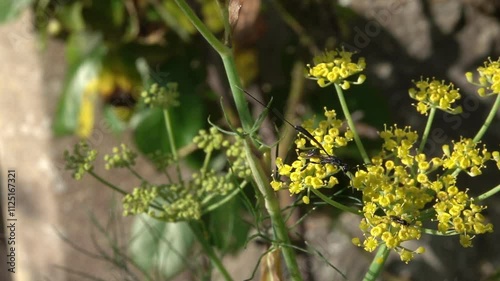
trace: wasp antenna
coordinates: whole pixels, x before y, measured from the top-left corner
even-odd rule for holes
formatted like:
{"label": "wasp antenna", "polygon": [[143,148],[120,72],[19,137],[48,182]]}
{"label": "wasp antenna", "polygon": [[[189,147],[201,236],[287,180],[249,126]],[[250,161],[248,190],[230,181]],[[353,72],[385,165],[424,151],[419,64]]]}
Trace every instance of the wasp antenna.
{"label": "wasp antenna", "polygon": [[268,106],[261,101],[256,98],[247,91],[243,89],[240,88],[242,91],[264,107],[271,110],[272,113],[281,120],[296,129],[297,129],[295,125],[294,125],[286,119],[284,117],[280,111],[273,107],[272,108]]}

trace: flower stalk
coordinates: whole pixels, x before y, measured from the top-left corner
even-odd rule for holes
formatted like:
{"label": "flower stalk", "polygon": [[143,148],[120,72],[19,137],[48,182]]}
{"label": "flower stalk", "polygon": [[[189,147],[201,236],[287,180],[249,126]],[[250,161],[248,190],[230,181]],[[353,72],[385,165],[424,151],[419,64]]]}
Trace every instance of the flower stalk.
{"label": "flower stalk", "polygon": [[363,277],[363,281],[373,281],[377,279],[381,272],[383,268],[388,256],[390,251],[389,250],[386,245],[381,245],[378,249],[378,250],[364,278]]}
{"label": "flower stalk", "polygon": [[434,107],[430,109],[430,111],[424,131],[421,142],[419,148],[418,152],[421,153],[423,150],[427,141],[433,121],[435,116],[436,110]]}
{"label": "flower stalk", "polygon": [[336,83],[335,84],[335,88],[345,117],[349,127],[353,134],[353,137],[357,147],[365,164],[369,164],[371,162],[369,157],[364,147],[357,131],[348,107],[341,86]]}

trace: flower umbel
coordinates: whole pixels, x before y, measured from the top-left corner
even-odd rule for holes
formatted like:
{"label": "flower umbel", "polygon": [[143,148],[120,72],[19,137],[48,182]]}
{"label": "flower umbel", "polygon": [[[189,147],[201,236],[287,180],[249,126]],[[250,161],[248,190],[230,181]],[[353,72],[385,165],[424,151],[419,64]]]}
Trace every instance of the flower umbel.
{"label": "flower umbel", "polygon": [[179,95],[178,88],[178,84],[173,82],[167,83],[165,87],[161,86],[155,83],[152,85],[148,91],[144,91],[140,94],[145,104],[161,108],[166,108],[179,106],[179,102],[178,99]]}
{"label": "flower umbel", "polygon": [[453,84],[445,85],[444,81],[440,81],[433,79],[429,81],[429,78],[415,82],[413,81],[416,87],[409,90],[410,97],[418,101],[418,102],[415,106],[418,112],[424,115],[427,115],[430,108],[437,108],[452,114],[458,114],[462,112],[462,106],[452,107],[453,103],[461,97],[457,89],[455,89]]}
{"label": "flower umbel", "polygon": [[449,145],[443,145],[444,156],[443,159],[443,167],[451,170],[458,168],[462,170],[466,170],[470,176],[476,176],[482,174],[481,169],[485,168],[485,162],[492,159],[492,155],[483,144],[483,148],[476,148],[477,144],[478,143],[474,143],[472,139],[466,138],[461,138],[460,142],[453,142],[453,150],[451,153]]}
{"label": "flower umbel", "polygon": [[357,74],[363,71],[366,66],[364,57],[359,58],[357,62],[353,62],[351,57],[354,53],[342,50],[328,51],[314,58],[314,66],[307,65],[309,69],[308,74],[308,78],[316,80],[320,87],[325,87],[334,83],[339,84],[344,89],[348,89],[351,83],[359,84],[363,83],[365,79],[365,75],[360,75],[357,82],[350,82],[346,80],[349,77]]}
{"label": "flower umbel", "polygon": [[119,168],[130,167],[135,165],[135,160],[137,156],[137,153],[133,151],[125,144],[121,144],[121,147],[114,147],[111,155],[106,154],[104,157],[105,163],[106,161],[105,168],[108,170],[114,168]]}
{"label": "flower umbel", "polygon": [[[481,87],[478,90],[478,94],[481,96],[487,96],[496,94],[500,94],[500,57],[497,61],[493,61],[489,57],[488,61],[484,62],[484,67],[479,67],[477,70],[480,76],[477,85]],[[473,74],[469,72],[465,74],[467,79],[470,83],[473,83]]]}
{"label": "flower umbel", "polygon": [[382,150],[379,156],[373,157],[371,165],[359,169],[351,181],[352,186],[362,192],[363,208],[364,217],[359,226],[366,238],[363,243],[359,242],[359,246],[363,245],[365,251],[373,251],[377,245],[384,244],[390,249],[397,251],[404,262],[408,262],[413,258],[415,253],[422,253],[423,249],[411,251],[401,246],[404,241],[419,239],[422,231],[421,213],[433,202],[432,208],[436,215],[435,219],[438,223],[438,231],[442,233],[460,235],[460,242],[465,248],[470,246],[475,235],[493,231],[493,226],[486,222],[480,212],[486,208],[478,205],[467,195],[466,191],[460,191],[456,185],[456,176],[452,173],[458,168],[468,171],[470,175],[477,175],[485,165],[486,161],[491,159],[491,154],[484,148],[479,150],[471,139],[463,139],[459,142],[454,143],[453,153],[448,146],[444,146],[444,156],[430,159],[423,153],[418,153],[414,145],[419,138],[418,134],[407,127],[400,129],[395,126],[384,130],[379,136],[383,139]]}
{"label": "flower umbel", "polygon": [[[334,110],[328,110],[324,108],[326,120],[320,121],[317,128],[313,128],[314,120],[305,121],[302,127],[306,130],[321,144],[328,154],[318,147],[316,143],[312,142],[302,134],[299,134],[295,142],[298,150],[298,157],[291,165],[283,164],[283,159],[279,157],[276,160],[276,165],[278,169],[277,174],[289,178],[290,181],[287,187],[291,194],[297,194],[303,191],[309,191],[310,188],[318,189],[323,187],[330,188],[338,184],[338,180],[334,175],[340,171],[341,167],[332,163],[326,163],[321,160],[334,155],[334,148],[344,147],[353,139],[352,133],[349,129],[342,134],[340,130],[342,125],[342,121],[336,118],[336,114]],[[285,184],[277,180],[273,180],[270,185],[276,190],[281,189]],[[309,204],[309,197],[305,196],[302,201]],[[309,143],[308,148],[305,143]],[[310,150],[310,146],[315,147]]]}
{"label": "flower umbel", "polygon": [[[205,150],[207,159],[204,164],[209,162],[211,155],[218,150],[226,149],[226,158],[230,163],[231,169],[226,173],[209,168],[205,165],[200,171],[192,174],[191,179],[182,183],[174,183],[159,185],[152,185],[144,182],[141,186],[135,188],[133,192],[125,196],[123,203],[125,216],[145,213],[152,217],[166,221],[199,220],[202,214],[206,212],[213,205],[237,188],[237,182],[234,178],[247,178],[251,173],[249,168],[245,161],[245,154],[241,152],[243,148],[243,139],[237,135],[232,138],[227,138],[213,126],[209,131],[201,130],[199,134],[193,141],[198,144],[199,148]],[[121,154],[116,151],[120,156],[126,153],[127,149],[123,149]],[[114,159],[113,155],[106,158]],[[115,164],[121,162],[115,160]]]}
{"label": "flower umbel", "polygon": [[73,170],[72,176],[77,180],[81,179],[86,172],[92,171],[94,166],[93,163],[95,160],[97,155],[97,151],[90,148],[90,145],[86,142],[82,141],[75,145],[73,150],[73,154],[70,154],[67,150],[64,152],[64,156],[66,163],[66,170]]}

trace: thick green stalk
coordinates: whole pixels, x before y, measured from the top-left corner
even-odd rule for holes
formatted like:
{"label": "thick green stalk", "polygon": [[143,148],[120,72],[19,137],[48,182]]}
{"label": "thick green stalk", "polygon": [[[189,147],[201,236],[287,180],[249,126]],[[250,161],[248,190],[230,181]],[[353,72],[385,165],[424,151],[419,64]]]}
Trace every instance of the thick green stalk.
{"label": "thick green stalk", "polygon": [[418,152],[421,153],[423,150],[429,135],[430,130],[432,126],[433,121],[435,116],[436,108],[434,107],[433,106],[430,110],[430,114],[429,114],[426,126],[422,138]]}
{"label": "thick green stalk", "polygon": [[365,164],[367,164],[371,163],[370,159],[368,156],[359,136],[356,129],[346,102],[344,97],[342,88],[337,84],[335,82],[335,86],[338,97],[345,117],[347,121],[349,127],[353,134],[355,142]]}
{"label": "thick green stalk", "polygon": [[250,112],[248,108],[244,93],[242,91],[242,86],[238,75],[237,74],[233,56],[232,50],[219,41],[210,31],[206,26],[197,16],[194,12],[184,0],[174,0],[176,3],[185,14],[200,33],[222,58],[228,78],[233,96],[242,124],[243,130],[249,130],[253,123]]}
{"label": "thick green stalk", "polygon": [[236,66],[234,60],[232,52],[225,54],[220,54],[223,62],[233,96],[233,97],[244,131],[250,131],[253,124],[253,120],[250,113],[246,99],[244,94],[239,76],[236,70]]}
{"label": "thick green stalk", "polygon": [[199,18],[186,2],[183,0],[174,0],[175,2],[195,27],[200,33],[215,50],[220,54],[228,52],[228,48],[218,40],[202,21]]}
{"label": "thick green stalk", "polygon": [[269,214],[272,221],[277,242],[278,245],[282,245],[282,253],[290,274],[290,279],[296,281],[302,281],[294,250],[288,245],[291,245],[286,226],[282,216],[278,200],[274,192],[270,186],[266,176],[260,165],[253,155],[251,141],[247,139],[245,142],[245,149],[248,163],[252,171],[253,176],[258,189],[263,196],[265,203],[265,207]]}
{"label": "thick green stalk", "polygon": [[379,246],[378,250],[370,266],[368,271],[365,275],[363,281],[373,281],[377,279],[381,272],[383,268],[389,254],[389,250],[386,246],[385,244]]}
{"label": "thick green stalk", "polygon": [[496,114],[497,114],[500,107],[500,94],[497,94],[497,96],[496,100],[485,121],[481,128],[476,135],[472,141],[476,143],[481,140],[481,139],[487,130]]}

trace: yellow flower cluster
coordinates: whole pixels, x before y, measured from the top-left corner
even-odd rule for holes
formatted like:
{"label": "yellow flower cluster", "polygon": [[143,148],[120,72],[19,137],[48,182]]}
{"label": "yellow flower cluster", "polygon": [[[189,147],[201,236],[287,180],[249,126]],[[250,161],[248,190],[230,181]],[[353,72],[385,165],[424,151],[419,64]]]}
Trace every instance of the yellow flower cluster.
{"label": "yellow flower cluster", "polygon": [[488,151],[484,145],[482,149],[476,148],[477,144],[473,140],[469,138],[463,138],[458,142],[453,142],[453,152],[450,152],[450,148],[449,145],[443,145],[444,158],[443,159],[443,167],[449,169],[457,169],[466,170],[470,176],[476,176],[482,174],[481,169],[485,168],[485,162],[492,159],[492,154]]}
{"label": "yellow flower cluster", "polygon": [[452,104],[461,97],[457,89],[454,88],[453,84],[445,85],[443,81],[438,81],[433,78],[430,82],[428,77],[426,80],[421,79],[420,81],[414,82],[416,89],[412,87],[409,91],[410,97],[418,101],[416,105],[417,111],[423,115],[427,115],[430,108],[437,108],[452,114],[458,114],[462,112],[461,106],[459,106],[452,108]]}
{"label": "yellow flower cluster", "polygon": [[361,57],[357,62],[353,62],[351,58],[354,53],[342,50],[336,50],[334,51],[328,51],[314,58],[314,66],[307,65],[309,69],[308,74],[308,78],[316,80],[320,87],[325,87],[335,83],[339,85],[344,89],[348,89],[351,83],[359,84],[363,83],[366,78],[364,75],[359,75],[357,82],[350,82],[346,80],[347,78],[363,71],[366,66],[365,59]]}
{"label": "yellow flower cluster", "polygon": [[[492,61],[490,57],[488,61],[484,62],[484,67],[479,67],[477,70],[480,76],[478,86],[480,86],[477,93],[481,96],[485,96],[497,94],[500,94],[500,58],[496,61]],[[475,84],[473,81],[473,74],[469,71],[466,75],[467,80],[471,83]]]}
{"label": "yellow flower cluster", "polygon": [[380,133],[380,137],[384,140],[383,146],[383,153],[389,152],[391,153],[395,153],[402,163],[406,165],[413,165],[413,158],[411,154],[410,155],[410,150],[418,139],[418,135],[416,131],[411,131],[409,125],[403,129],[397,128],[397,125],[394,125],[394,128],[390,126],[389,130],[385,127],[384,131]]}
{"label": "yellow flower cluster", "polygon": [[[333,156],[334,148],[346,146],[353,138],[352,131],[348,130],[342,134],[340,130],[343,121],[336,118],[336,114],[334,110],[328,110],[324,108],[326,120],[320,121],[316,129],[313,128],[314,119],[304,122],[303,127],[314,136],[317,141],[321,143],[324,148],[328,153],[328,155],[313,142],[307,139],[304,135],[300,134],[295,142],[298,150],[303,150],[307,149],[306,144],[314,146],[314,149],[298,153],[298,158],[290,165],[283,163],[283,159],[279,157],[276,160],[277,171],[278,175],[288,177],[290,181],[287,187],[291,194],[297,194],[309,189],[312,188],[316,189],[325,187],[330,189],[338,183],[337,178],[333,176],[342,168],[332,163],[321,163],[322,157]],[[285,187],[285,183],[274,179],[271,184],[274,190],[279,190]],[[303,196],[303,202],[309,204],[309,196]]]}
{"label": "yellow flower cluster", "polygon": [[441,178],[442,179],[434,185],[441,188],[436,191],[436,203],[433,207],[436,212],[436,217],[438,221],[438,230],[443,233],[453,231],[460,234],[460,242],[463,247],[471,247],[473,235],[480,234],[493,231],[493,225],[490,223],[484,224],[485,220],[481,212],[485,207],[474,204],[465,191],[460,191],[456,185],[456,180],[453,176],[449,175]]}
{"label": "yellow flower cluster", "polygon": [[[413,258],[413,254],[423,252],[423,248],[411,251],[401,246],[404,241],[419,239],[421,234],[421,222],[422,212],[430,203],[435,202],[432,207],[436,213],[436,219],[439,223],[438,230],[443,233],[454,233],[460,235],[460,241],[463,246],[470,246],[473,235],[492,231],[492,224],[484,224],[484,217],[480,214],[484,207],[474,204],[472,199],[455,185],[456,177],[451,173],[458,167],[469,169],[477,174],[484,166],[484,162],[490,159],[492,154],[485,149],[481,151],[477,150],[471,140],[465,139],[455,143],[453,153],[445,151],[443,156],[430,159],[424,154],[413,154],[416,150],[414,146],[419,136],[408,127],[400,129],[395,126],[385,130],[379,134],[383,140],[383,150],[380,155],[372,159],[372,164],[357,171],[351,181],[352,186],[362,192],[364,219],[359,223],[365,239],[362,243],[358,237],[352,242],[370,252],[382,243],[389,248],[397,251],[403,261],[408,262]],[[437,169],[442,169],[442,173],[436,173]]]}

